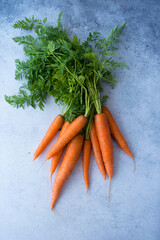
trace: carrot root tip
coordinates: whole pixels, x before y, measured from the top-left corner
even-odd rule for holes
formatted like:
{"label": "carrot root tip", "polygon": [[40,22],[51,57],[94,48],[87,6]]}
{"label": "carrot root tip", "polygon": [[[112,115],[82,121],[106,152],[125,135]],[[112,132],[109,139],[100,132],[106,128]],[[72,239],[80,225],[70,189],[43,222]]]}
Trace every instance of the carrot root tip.
{"label": "carrot root tip", "polygon": [[135,162],[133,157],[133,168],[134,166],[133,173],[134,173],[136,169],[135,166]]}
{"label": "carrot root tip", "polygon": [[111,177],[109,180],[108,193],[108,202],[110,199],[110,189]]}
{"label": "carrot root tip", "polygon": [[88,205],[88,189],[86,192],[86,202]]}
{"label": "carrot root tip", "polygon": [[52,208],[51,210],[56,216],[64,219],[65,218],[61,216],[56,213],[55,214],[55,210],[54,212]]}
{"label": "carrot root tip", "polygon": [[52,189],[52,174],[50,177],[51,187],[51,191]]}
{"label": "carrot root tip", "polygon": [[47,158],[37,170],[37,173],[45,163],[47,160]]}

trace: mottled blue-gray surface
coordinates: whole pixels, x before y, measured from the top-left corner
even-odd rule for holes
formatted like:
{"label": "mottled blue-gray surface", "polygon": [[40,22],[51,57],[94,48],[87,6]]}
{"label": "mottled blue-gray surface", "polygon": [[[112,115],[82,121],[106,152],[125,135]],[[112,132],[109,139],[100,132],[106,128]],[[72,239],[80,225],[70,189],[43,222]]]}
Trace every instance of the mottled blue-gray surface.
{"label": "mottled blue-gray surface", "polygon": [[[74,0],[38,0],[0,0],[0,73],[1,77],[0,84],[0,136],[0,154],[1,158],[0,175],[0,240],[34,240],[55,239],[100,240],[104,239],[113,240],[142,240],[160,240],[160,158],[160,74],[160,0],[133,1],[125,0]],[[80,159],[73,173],[67,183],[57,203],[55,211],[64,216],[64,220],[57,217],[50,211],[50,202],[51,194],[49,174],[50,165],[49,161],[39,172],[35,171],[43,163],[47,149],[36,162],[32,163],[32,155],[40,140],[54,117],[60,112],[52,99],[48,100],[45,111],[35,110],[28,108],[24,111],[13,108],[4,101],[4,94],[10,95],[16,93],[20,83],[14,80],[15,58],[24,58],[22,48],[12,41],[12,37],[17,36],[20,32],[11,28],[14,22],[25,17],[34,15],[38,18],[48,17],[49,24],[55,25],[59,13],[64,9],[63,22],[70,36],[76,34],[84,40],[90,31],[100,31],[104,37],[116,25],[127,20],[127,25],[119,45],[119,56],[130,66],[130,70],[121,70],[116,72],[119,82],[114,90],[106,88],[109,98],[107,105],[111,110],[121,129],[135,157],[136,165],[136,173],[132,173],[133,168],[131,159],[121,151],[114,141],[114,163],[115,173],[111,186],[110,203],[107,199],[108,179],[103,181],[92,153],[90,167],[90,188],[88,196],[88,203],[86,203],[86,193],[82,173],[82,160]]]}

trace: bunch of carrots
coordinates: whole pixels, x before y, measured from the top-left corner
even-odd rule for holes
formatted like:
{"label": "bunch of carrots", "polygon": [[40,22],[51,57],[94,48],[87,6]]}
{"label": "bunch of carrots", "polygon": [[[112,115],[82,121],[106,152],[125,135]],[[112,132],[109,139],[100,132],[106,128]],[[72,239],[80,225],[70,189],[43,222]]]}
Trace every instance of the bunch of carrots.
{"label": "bunch of carrots", "polygon": [[47,131],[42,141],[39,145],[34,154],[33,159],[34,160],[39,156],[59,130],[61,127],[61,130],[57,141],[51,148],[48,152],[46,156],[47,160],[51,159],[50,177],[52,178],[52,176],[57,167],[66,146],[65,154],[58,172],[53,185],[52,194],[51,205],[51,209],[53,209],[64,184],[69,177],[71,173],[74,169],[79,158],[81,151],[83,151],[83,176],[87,191],[88,193],[89,185],[89,167],[91,148],[93,148],[94,155],[99,169],[105,181],[106,179],[106,172],[109,178],[108,199],[109,197],[109,193],[110,183],[113,176],[114,169],[113,164],[113,147],[112,145],[111,134],[124,152],[133,159],[134,164],[134,159],[126,141],[118,127],[116,122],[108,108],[102,105],[102,109],[101,113],[96,114],[92,120],[91,127],[89,135],[86,135],[86,139],[80,132],[86,126],[88,119],[83,115],[78,116],[71,124],[67,121],[64,122],[64,118],[62,115],[58,115],[54,120]]}
{"label": "bunch of carrots", "polygon": [[[123,31],[126,24],[125,22],[111,30],[107,38],[100,38],[100,33],[96,32],[90,33],[86,41],[81,44],[77,36],[72,39],[67,35],[66,29],[63,28],[61,21],[62,11],[58,19],[58,27],[46,26],[47,17],[43,21],[32,18],[26,18],[15,23],[13,27],[16,29],[35,31],[35,36],[27,35],[13,38],[14,41],[24,45],[24,50],[27,60],[25,61],[16,60],[16,69],[15,76],[16,80],[20,80],[24,77],[27,82],[20,87],[18,95],[9,96],[5,96],[6,101],[15,107],[20,107],[24,108],[24,105],[31,106],[35,108],[36,104],[43,110],[45,102],[48,96],[53,96],[56,103],[63,106],[63,111],[53,121],[35,152],[33,156],[33,160],[37,159],[50,142],[59,130],[60,132],[58,139],[47,153],[45,162],[51,159],[50,177],[52,182],[52,176],[56,169],[64,152],[64,156],[53,185],[52,191],[51,208],[53,210],[63,186],[75,167],[80,155],[81,151],[83,152],[83,175],[87,193],[89,188],[89,167],[91,148],[93,150],[96,162],[105,181],[107,173],[109,178],[108,197],[109,198],[110,185],[114,170],[113,155],[113,150],[111,134],[122,150],[135,161],[127,143],[119,129],[116,122],[108,108],[104,106],[108,96],[101,96],[104,82],[113,88],[117,81],[113,73],[117,68],[124,67],[129,67],[123,62],[116,62],[113,56],[117,55],[117,49],[114,45],[120,42],[119,38]],[[97,52],[93,50],[93,45]]]}

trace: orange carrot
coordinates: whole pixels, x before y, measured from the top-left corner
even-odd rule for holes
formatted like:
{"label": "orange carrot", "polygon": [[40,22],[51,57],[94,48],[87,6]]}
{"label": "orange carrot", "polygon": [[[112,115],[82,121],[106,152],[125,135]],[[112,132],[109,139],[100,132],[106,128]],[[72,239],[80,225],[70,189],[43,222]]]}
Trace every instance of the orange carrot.
{"label": "orange carrot", "polygon": [[51,140],[56,134],[62,125],[63,125],[64,119],[62,115],[58,115],[54,120],[50,126],[41,142],[35,152],[33,156],[33,160],[34,160],[39,156],[49,143]]}
{"label": "orange carrot", "polygon": [[49,159],[55,154],[65,147],[66,144],[71,140],[83,129],[87,122],[87,118],[85,116],[81,115],[75,119],[66,130],[64,133],[58,140],[51,148],[48,152],[46,158]]}
{"label": "orange carrot", "polygon": [[91,147],[91,143],[90,139],[85,139],[83,147],[83,174],[86,187],[88,193],[89,183],[89,165],[90,159]]}
{"label": "orange carrot", "polygon": [[110,130],[112,135],[119,145],[123,151],[133,159],[134,159],[132,153],[129,148],[127,143],[119,129],[114,118],[113,117],[110,111],[104,106],[103,105],[102,110],[105,114],[107,118]]}
{"label": "orange carrot", "polygon": [[94,154],[96,161],[97,164],[102,175],[105,181],[106,179],[106,172],[103,161],[102,154],[100,148],[98,139],[97,135],[94,121],[93,120],[90,134],[90,137],[91,141]]}
{"label": "orange carrot", "polygon": [[71,140],[67,146],[65,154],[63,160],[56,177],[54,183],[52,191],[51,208],[52,210],[58,198],[62,188],[64,184],[69,177],[71,173],[76,165],[77,162],[82,148],[83,142],[83,136],[79,134]]}
{"label": "orange carrot", "polygon": [[[53,174],[56,169],[61,157],[63,153],[64,149],[63,149],[60,151],[52,157],[51,163],[51,167],[50,170],[51,176],[50,176],[51,178]],[[70,124],[70,123],[66,121],[63,126],[61,131],[59,135],[60,138],[62,135],[66,130]]]}
{"label": "orange carrot", "polygon": [[109,184],[108,193],[108,197],[109,199],[109,194],[110,184],[113,174],[113,149],[110,132],[108,124],[107,119],[104,113],[100,113],[95,115],[95,124],[96,130],[98,137],[99,142],[101,151],[102,152],[103,160],[105,165],[106,171],[109,177]]}

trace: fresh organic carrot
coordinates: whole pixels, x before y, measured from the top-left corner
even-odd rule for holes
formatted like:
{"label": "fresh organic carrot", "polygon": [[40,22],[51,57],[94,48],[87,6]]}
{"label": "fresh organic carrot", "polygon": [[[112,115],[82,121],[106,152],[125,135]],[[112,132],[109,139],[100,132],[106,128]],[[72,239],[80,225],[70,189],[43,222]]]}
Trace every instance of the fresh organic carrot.
{"label": "fresh organic carrot", "polygon": [[87,191],[88,193],[89,183],[89,165],[90,159],[91,147],[91,143],[90,139],[85,139],[83,147],[83,175]]}
{"label": "fresh organic carrot", "polygon": [[117,125],[117,124],[110,111],[104,106],[102,108],[103,114],[104,112],[107,118],[110,130],[112,135],[119,145],[122,150],[129,156],[133,159],[134,168],[135,170],[135,165],[133,155],[130,149],[129,148],[127,143],[120,130]]}
{"label": "fresh organic carrot", "polygon": [[110,132],[108,124],[107,119],[104,113],[100,113],[95,115],[95,124],[96,130],[98,137],[99,142],[101,151],[102,153],[103,160],[105,165],[106,171],[109,177],[109,184],[108,193],[108,197],[109,199],[109,194],[110,184],[113,174],[113,149]]}
{"label": "fresh organic carrot", "polygon": [[[56,169],[61,157],[63,153],[64,149],[63,149],[60,151],[52,157],[51,164],[50,173],[51,173],[50,177],[52,177],[53,174]],[[59,135],[59,139],[62,135],[66,130],[70,124],[68,121],[66,121],[63,126]]]}
{"label": "fresh organic carrot", "polygon": [[[52,185],[52,176],[60,160],[62,154],[64,150],[63,148],[62,150],[55,154],[52,159],[51,163],[51,167],[50,171],[51,173],[50,177],[51,181],[51,187]],[[70,122],[65,122],[63,126],[59,135],[59,138],[62,134],[70,124],[68,123]],[[47,162],[48,159],[45,159],[45,160],[42,164],[38,170],[39,171],[43,165]]]}
{"label": "fresh organic carrot", "polygon": [[97,135],[94,121],[93,120],[91,129],[90,133],[90,137],[91,141],[94,154],[96,161],[96,162],[101,173],[105,181],[106,179],[106,172],[103,161],[102,154],[101,152],[99,143]]}
{"label": "fresh organic carrot", "polygon": [[83,136],[79,134],[70,141],[67,146],[65,154],[63,160],[56,177],[53,185],[52,194],[51,204],[51,208],[52,210],[58,198],[62,188],[64,184],[69,177],[71,173],[76,165],[77,162],[82,148],[83,142]]}
{"label": "fresh organic carrot", "polygon": [[87,122],[87,118],[85,116],[81,115],[74,120],[58,140],[51,148],[48,152],[46,158],[49,159],[55,154],[65,147],[66,144],[71,140],[83,129]]}
{"label": "fresh organic carrot", "polygon": [[64,123],[64,119],[62,115],[58,115],[54,120],[50,126],[41,142],[35,152],[33,156],[33,160],[34,160],[39,156],[49,143],[51,140],[56,134],[60,128],[63,124]]}

